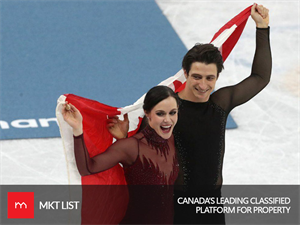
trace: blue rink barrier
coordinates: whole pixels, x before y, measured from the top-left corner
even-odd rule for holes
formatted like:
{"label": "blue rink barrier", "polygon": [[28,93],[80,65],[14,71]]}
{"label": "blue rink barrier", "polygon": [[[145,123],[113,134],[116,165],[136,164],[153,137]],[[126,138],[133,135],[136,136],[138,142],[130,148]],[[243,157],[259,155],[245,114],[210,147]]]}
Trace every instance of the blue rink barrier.
{"label": "blue rink barrier", "polygon": [[[0,29],[1,59],[0,70],[1,74],[0,89],[0,139],[40,138],[60,136],[55,117],[56,100],[62,94],[71,93],[101,102],[113,106],[121,107],[131,104],[151,88],[170,76],[174,75],[180,68],[182,58],[186,52],[186,48],[173,29],[168,21],[154,1],[132,1],[128,0],[116,1],[52,1],[48,0],[40,1],[31,1],[16,0],[12,1],[1,1],[1,24]],[[237,127],[231,117],[228,122],[228,128]]]}

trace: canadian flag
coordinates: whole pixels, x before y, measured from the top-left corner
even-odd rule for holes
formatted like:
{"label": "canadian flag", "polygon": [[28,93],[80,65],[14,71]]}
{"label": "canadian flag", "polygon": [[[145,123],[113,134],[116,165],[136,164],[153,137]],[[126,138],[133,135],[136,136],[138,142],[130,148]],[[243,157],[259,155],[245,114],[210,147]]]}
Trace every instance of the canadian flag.
{"label": "canadian flag", "polygon": [[[57,102],[56,114],[63,143],[63,146],[66,158],[68,171],[69,184],[78,184],[89,185],[93,184],[104,185],[126,185],[124,174],[122,167],[118,165],[104,172],[98,174],[81,177],[77,169],[74,154],[74,148],[72,129],[64,120],[62,114],[62,108],[66,101],[70,102],[76,107],[77,107],[83,116],[84,139],[90,155],[92,157],[106,150],[113,142],[113,138],[106,127],[106,121],[108,116],[119,115],[121,118],[124,114],[128,113],[130,124],[128,137],[134,135],[138,130],[144,115],[142,107],[145,94],[134,103],[128,106],[120,108],[108,106],[95,101],[71,94],[67,94],[60,96]],[[213,37],[210,43],[219,48],[222,54],[223,60],[225,61],[239,39],[243,31],[251,12],[251,6],[249,6],[224,25]],[[171,87],[175,92],[179,92],[185,88],[185,79],[183,70],[180,70],[173,76],[163,81],[159,85],[165,85]],[[108,223],[115,223],[111,221]]]}

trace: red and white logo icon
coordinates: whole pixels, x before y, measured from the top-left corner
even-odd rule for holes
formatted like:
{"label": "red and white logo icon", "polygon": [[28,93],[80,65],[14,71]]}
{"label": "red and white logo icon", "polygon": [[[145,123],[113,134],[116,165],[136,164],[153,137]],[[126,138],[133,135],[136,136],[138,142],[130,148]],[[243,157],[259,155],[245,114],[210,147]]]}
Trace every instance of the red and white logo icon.
{"label": "red and white logo icon", "polygon": [[34,192],[8,192],[8,196],[7,194],[8,200],[7,206],[8,214],[8,218],[11,219],[19,219],[23,218],[27,219],[30,218],[34,218]]}

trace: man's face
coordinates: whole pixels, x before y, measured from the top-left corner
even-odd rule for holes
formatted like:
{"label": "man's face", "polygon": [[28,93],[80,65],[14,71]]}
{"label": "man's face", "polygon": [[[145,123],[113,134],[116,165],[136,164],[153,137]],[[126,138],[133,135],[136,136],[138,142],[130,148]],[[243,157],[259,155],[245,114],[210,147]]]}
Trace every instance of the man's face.
{"label": "man's face", "polygon": [[204,102],[208,101],[209,98],[211,93],[214,89],[217,79],[217,68],[216,64],[207,64],[200,62],[194,62],[191,66],[189,73],[187,75],[185,70],[186,83],[186,87],[185,87],[187,95],[187,100],[195,102]]}

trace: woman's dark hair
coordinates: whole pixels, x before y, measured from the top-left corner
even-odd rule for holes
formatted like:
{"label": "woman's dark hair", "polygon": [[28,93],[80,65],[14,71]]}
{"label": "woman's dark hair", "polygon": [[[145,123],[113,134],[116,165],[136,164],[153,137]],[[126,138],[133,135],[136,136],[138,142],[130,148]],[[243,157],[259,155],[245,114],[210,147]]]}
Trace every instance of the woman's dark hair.
{"label": "woman's dark hair", "polygon": [[224,69],[222,56],[218,48],[211,44],[201,44],[197,43],[194,47],[189,50],[184,57],[182,63],[182,67],[186,72],[188,76],[192,63],[197,62],[208,64],[214,63],[216,65],[217,69],[217,77],[223,68]]}
{"label": "woman's dark hair", "polygon": [[155,106],[156,105],[163,100],[169,97],[173,97],[176,101],[178,107],[179,103],[179,100],[177,96],[172,89],[166,86],[156,86],[152,88],[147,92],[147,93],[144,100],[143,108],[147,113],[151,111]]}

